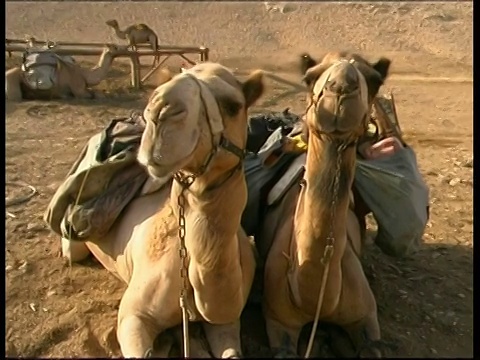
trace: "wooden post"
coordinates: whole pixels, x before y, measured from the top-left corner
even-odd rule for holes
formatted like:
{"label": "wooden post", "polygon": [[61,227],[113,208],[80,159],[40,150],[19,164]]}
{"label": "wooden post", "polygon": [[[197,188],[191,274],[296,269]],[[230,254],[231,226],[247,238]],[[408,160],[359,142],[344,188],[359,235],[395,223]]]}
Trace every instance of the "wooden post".
{"label": "wooden post", "polygon": [[202,47],[198,48],[200,49],[200,60],[203,62],[208,61],[209,55],[209,49],[202,46]]}
{"label": "wooden post", "polygon": [[131,72],[131,84],[135,89],[139,89],[141,84],[140,73],[140,64],[138,56],[137,56],[133,54],[130,56]]}
{"label": "wooden post", "polygon": [[151,77],[170,56],[166,56],[166,57],[157,63],[141,80],[142,85],[147,79]]}

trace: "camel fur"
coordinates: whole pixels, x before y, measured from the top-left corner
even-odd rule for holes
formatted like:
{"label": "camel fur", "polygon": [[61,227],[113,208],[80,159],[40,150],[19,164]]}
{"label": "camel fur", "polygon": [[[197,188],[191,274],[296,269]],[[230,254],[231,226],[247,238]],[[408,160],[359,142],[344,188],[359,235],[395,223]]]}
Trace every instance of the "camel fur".
{"label": "camel fur", "polygon": [[[149,44],[152,50],[156,51],[158,48],[158,37],[154,31],[147,25],[142,23],[129,26],[124,30],[121,30],[117,20],[113,19],[107,21],[106,24],[114,29],[116,36],[120,39],[128,41],[129,47],[133,50],[137,50],[137,45],[142,44]],[[159,56],[154,56],[154,66],[159,60]]]}
{"label": "camel fur", "polygon": [[[137,158],[154,178],[163,179],[165,186],[155,193],[134,199],[126,208],[105,238],[95,239],[85,243],[62,240],[63,255],[74,261],[79,261],[91,252],[107,269],[128,284],[119,306],[117,336],[123,357],[139,358],[150,352],[157,335],[182,323],[179,301],[181,286],[178,229],[178,197],[183,187],[176,181],[170,181],[172,173],[196,174],[222,137],[241,149],[245,148],[247,133],[247,110],[261,95],[264,89],[262,72],[255,72],[244,82],[240,82],[229,69],[215,63],[201,63],[184,73],[175,75],[157,88],[151,96],[143,114],[146,124]],[[240,315],[247,301],[255,270],[255,261],[252,245],[240,226],[240,218],[246,203],[247,190],[240,157],[219,146],[204,173],[199,175],[185,193],[186,243],[188,255],[188,305],[196,321],[201,321],[213,357],[235,357],[241,355],[240,334]],[[161,353],[154,356],[168,356],[168,350]],[[193,343],[191,357],[200,356],[193,351]]]}
{"label": "camel fur", "polygon": [[15,67],[6,71],[6,99],[10,101],[20,101],[23,99],[43,99],[66,98],[70,97],[91,99],[94,95],[90,88],[97,85],[105,79],[115,56],[116,46],[106,45],[96,66],[90,69],[83,68],[69,57],[57,56],[56,64],[38,64],[28,69],[22,69],[22,66]]}
{"label": "camel fur", "polygon": [[[328,53],[319,64],[307,54],[303,55],[301,64],[304,81],[309,88],[305,124],[308,147],[303,180],[288,191],[282,202],[267,213],[263,225],[263,230],[257,243],[270,244],[258,250],[266,258],[264,280],[264,297],[263,306],[270,346],[277,355],[298,356],[298,339],[303,326],[314,320],[324,268],[321,262],[329,236],[333,235],[335,242],[319,320],[338,325],[348,333],[357,352],[361,355],[379,356],[379,350],[370,343],[380,340],[380,334],[375,299],[364,273],[359,259],[362,243],[358,220],[349,206],[356,159],[356,140],[364,133],[372,102],[388,74],[390,60],[382,57],[377,63],[371,64],[358,55],[342,52]],[[338,174],[338,193],[334,195],[334,180]]]}

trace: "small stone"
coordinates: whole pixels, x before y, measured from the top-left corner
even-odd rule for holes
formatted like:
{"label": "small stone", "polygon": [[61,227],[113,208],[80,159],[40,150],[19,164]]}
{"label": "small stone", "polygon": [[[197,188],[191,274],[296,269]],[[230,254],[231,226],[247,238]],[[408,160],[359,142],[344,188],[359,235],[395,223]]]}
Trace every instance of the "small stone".
{"label": "small stone", "polygon": [[466,160],[462,163],[462,166],[468,168],[473,168],[473,158],[470,159]]}
{"label": "small stone", "polygon": [[29,264],[26,262],[28,261],[24,261],[18,268],[18,270],[20,270],[25,273],[29,270]]}
{"label": "small stone", "polygon": [[435,299],[439,299],[442,297],[438,294],[433,294],[433,296]]}
{"label": "small stone", "polygon": [[44,312],[48,312],[48,309],[44,308],[42,308],[43,313]]}
{"label": "small stone", "polygon": [[399,289],[398,291],[399,293],[404,295],[408,294],[408,292],[404,290]]}
{"label": "small stone", "polygon": [[13,270],[13,266],[12,265],[8,265],[5,267],[5,271],[7,272]]}
{"label": "small stone", "polygon": [[432,258],[435,259],[436,259],[442,255],[442,254],[438,252],[434,252],[432,255]]}
{"label": "small stone", "polygon": [[458,296],[458,297],[463,299],[467,296],[464,295],[466,294],[460,293],[456,295]]}
{"label": "small stone", "polygon": [[461,179],[459,178],[453,178],[453,179],[449,181],[449,185],[451,186],[455,186],[461,182]]}
{"label": "small stone", "polygon": [[433,348],[430,348],[430,350],[433,354],[437,354],[437,350]]}
{"label": "small stone", "polygon": [[42,224],[34,223],[28,223],[26,228],[27,228],[28,231],[34,231],[34,232],[43,230],[45,229],[43,225]]}
{"label": "small stone", "polygon": [[34,303],[30,303],[29,306],[32,311],[36,312],[36,307]]}
{"label": "small stone", "polygon": [[50,290],[52,291],[47,292],[46,296],[49,297],[50,297],[57,294],[58,293],[54,290]]}

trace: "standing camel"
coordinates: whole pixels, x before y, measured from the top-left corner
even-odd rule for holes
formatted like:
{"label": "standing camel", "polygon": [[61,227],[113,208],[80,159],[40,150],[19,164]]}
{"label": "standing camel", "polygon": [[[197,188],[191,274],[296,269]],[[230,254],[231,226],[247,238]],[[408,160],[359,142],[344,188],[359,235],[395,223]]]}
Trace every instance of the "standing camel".
{"label": "standing camel", "polygon": [[[212,355],[224,358],[241,356],[240,316],[248,297],[255,270],[255,262],[252,244],[240,227],[240,218],[246,203],[247,192],[243,166],[243,157],[247,134],[247,110],[261,95],[264,89],[262,72],[254,72],[243,84],[226,68],[216,63],[202,63],[170,79],[155,90],[143,113],[146,123],[137,158],[154,178],[164,179],[166,185],[158,192],[137,198],[126,208],[106,237],[83,243],[62,239],[63,254],[72,260],[79,261],[91,252],[106,268],[128,284],[119,306],[117,336],[123,356],[139,358],[150,352],[156,335],[182,323],[179,295],[186,285],[187,305],[194,319],[202,322]],[[187,284],[183,283],[179,271],[182,263],[179,254],[179,219],[185,226],[185,244],[187,252]],[[171,174],[175,174],[175,181],[170,183]],[[160,356],[169,356],[167,351]]]}
{"label": "standing camel", "polygon": [[[373,65],[358,55],[343,52],[328,53],[319,64],[307,54],[302,56],[302,71],[309,90],[305,120],[308,148],[303,180],[288,191],[281,203],[266,215],[260,240],[264,245],[263,253],[266,257],[264,280],[264,311],[270,346],[277,355],[298,355],[298,339],[303,326],[315,320],[317,309],[320,307],[319,320],[339,325],[348,333],[357,352],[362,355],[380,356],[375,342],[381,339],[377,315],[376,302],[362,268],[359,258],[362,246],[359,225],[350,203],[350,195],[354,174],[356,155],[356,141],[364,133],[373,100],[388,74],[390,60],[382,58]],[[324,298],[319,300],[324,274],[325,281]]]}
{"label": "standing camel", "polygon": [[[142,23],[129,26],[125,30],[121,30],[117,20],[113,19],[107,21],[106,24],[114,29],[115,33],[118,38],[123,40],[127,40],[132,50],[136,50],[138,44],[150,44],[152,50],[157,51],[158,47],[158,38],[155,32],[147,25]],[[153,66],[158,63],[160,57],[155,55],[154,59]]]}

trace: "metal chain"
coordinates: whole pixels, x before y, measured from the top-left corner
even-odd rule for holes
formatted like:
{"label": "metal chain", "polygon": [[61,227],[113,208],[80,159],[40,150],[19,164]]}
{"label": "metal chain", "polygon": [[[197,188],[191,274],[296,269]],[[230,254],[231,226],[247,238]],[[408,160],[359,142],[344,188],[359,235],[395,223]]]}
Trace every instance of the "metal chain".
{"label": "metal chain", "polygon": [[313,325],[306,351],[305,358],[309,358],[311,353],[320,315],[328,277],[330,261],[334,252],[335,238],[334,234],[335,208],[338,198],[339,185],[341,172],[341,165],[343,152],[347,147],[346,143],[342,143],[337,149],[337,155],[335,172],[333,186],[333,194],[331,204],[330,229],[326,241],[326,245],[321,262],[324,268],[319,294],[315,316]]}
{"label": "metal chain", "polygon": [[182,312],[183,344],[184,358],[188,358],[190,355],[189,338],[189,321],[191,317],[188,307],[187,300],[189,280],[188,277],[188,265],[187,250],[185,242],[186,231],[185,208],[186,199],[185,198],[185,191],[191,186],[195,179],[194,176],[183,177],[177,173],[174,177],[177,182],[183,187],[177,199],[179,212],[178,221],[179,253],[181,263],[180,270],[180,275],[182,282],[182,286],[179,299]]}

